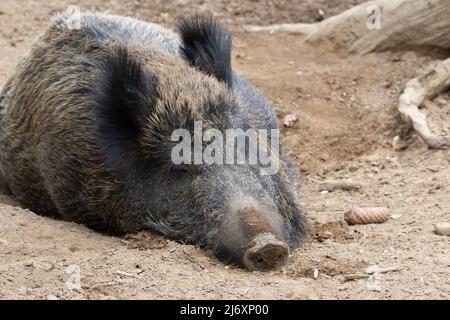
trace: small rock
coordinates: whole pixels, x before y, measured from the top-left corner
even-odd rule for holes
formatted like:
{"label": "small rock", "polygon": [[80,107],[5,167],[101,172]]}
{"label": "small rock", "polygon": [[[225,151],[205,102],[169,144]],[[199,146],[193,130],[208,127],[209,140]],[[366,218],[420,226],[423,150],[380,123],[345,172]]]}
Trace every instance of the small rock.
{"label": "small rock", "polygon": [[329,231],[324,231],[322,235],[323,240],[324,239],[328,239],[333,238],[333,234]]}
{"label": "small rock", "polygon": [[434,226],[435,228],[435,233],[438,235],[446,236],[450,236],[450,223],[444,222],[442,223],[438,223]]}
{"label": "small rock", "polygon": [[54,264],[52,262],[48,262],[44,261],[42,262],[41,262],[36,266],[39,268],[48,272],[49,271],[53,270],[54,268]]}
{"label": "small rock", "polygon": [[291,127],[298,119],[296,115],[297,114],[290,114],[286,116],[285,116],[283,120],[283,125],[286,127]]}
{"label": "small rock", "polygon": [[407,148],[407,144],[403,141],[401,139],[399,136],[395,136],[392,141],[392,148],[397,151],[399,151],[403,150]]}
{"label": "small rock", "polygon": [[319,270],[318,269],[314,269],[313,277],[314,279],[318,279],[319,274]]}
{"label": "small rock", "polygon": [[381,277],[378,273],[374,273],[368,278],[366,284],[366,288],[371,291],[374,291],[379,292],[382,290],[381,285]]}

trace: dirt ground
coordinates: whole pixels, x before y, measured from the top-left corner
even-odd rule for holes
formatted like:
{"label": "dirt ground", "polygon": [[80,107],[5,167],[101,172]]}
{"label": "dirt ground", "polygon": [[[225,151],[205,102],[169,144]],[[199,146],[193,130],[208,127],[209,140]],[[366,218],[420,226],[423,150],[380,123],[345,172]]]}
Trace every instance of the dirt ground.
{"label": "dirt ground", "polygon": [[[219,262],[210,254],[192,246],[183,245],[154,236],[143,234],[121,238],[104,236],[79,225],[44,218],[20,207],[13,199],[0,194],[0,298],[27,299],[124,299],[134,298],[157,299],[223,298],[254,299],[450,299],[450,238],[433,234],[433,224],[450,220],[450,151],[429,151],[420,140],[403,126],[396,111],[398,96],[405,82],[438,56],[430,53],[397,52],[348,57],[303,43],[302,37],[282,34],[246,34],[242,27],[245,23],[262,25],[277,22],[312,22],[337,13],[361,2],[348,0],[216,1],[210,3],[200,0],[156,1],[145,0],[123,1],[80,0],[76,4],[83,8],[139,17],[148,21],[161,22],[172,28],[176,17],[197,12],[214,14],[234,31],[234,67],[248,77],[271,100],[281,120],[287,114],[296,113],[299,120],[291,127],[282,129],[284,143],[299,169],[303,181],[301,201],[312,226],[311,238],[291,255],[288,265],[281,270],[265,273],[248,271]],[[51,15],[66,8],[70,1],[28,1],[1,0],[0,5],[0,86],[4,83],[31,42],[45,29]],[[394,217],[384,223],[349,227],[342,222],[343,214],[353,206],[387,206]],[[450,111],[449,95],[437,97],[433,115],[434,129],[449,135]],[[362,183],[359,191],[322,192],[317,184],[322,180],[343,178]],[[366,279],[344,282],[343,275],[363,272],[370,265],[385,267],[401,266],[401,270]],[[398,152],[392,148],[392,140],[398,134],[408,147]]]}

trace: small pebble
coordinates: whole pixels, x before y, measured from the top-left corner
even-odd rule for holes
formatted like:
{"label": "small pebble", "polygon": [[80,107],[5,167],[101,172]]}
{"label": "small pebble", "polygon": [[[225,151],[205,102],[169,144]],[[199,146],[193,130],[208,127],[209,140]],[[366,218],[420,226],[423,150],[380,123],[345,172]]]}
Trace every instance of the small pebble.
{"label": "small pebble", "polygon": [[286,116],[285,116],[283,120],[283,125],[286,127],[291,127],[298,119],[296,115],[297,114],[290,114]]}
{"label": "small pebble", "polygon": [[314,279],[318,279],[319,274],[319,270],[318,269],[314,269],[313,279],[314,277]]}
{"label": "small pebble", "polygon": [[442,223],[438,223],[434,226],[435,228],[435,233],[438,235],[446,236],[450,236],[450,223],[444,222]]}

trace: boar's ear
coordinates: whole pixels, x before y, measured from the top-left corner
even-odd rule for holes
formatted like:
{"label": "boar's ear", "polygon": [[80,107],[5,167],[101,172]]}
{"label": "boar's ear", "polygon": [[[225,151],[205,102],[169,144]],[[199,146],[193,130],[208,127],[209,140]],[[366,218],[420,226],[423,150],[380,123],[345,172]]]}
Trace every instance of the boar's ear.
{"label": "boar's ear", "polygon": [[215,77],[220,81],[225,82],[230,88],[232,84],[231,53],[232,41],[231,33],[227,31],[215,20],[211,17],[195,16],[191,18],[184,18],[179,21],[178,26],[182,42],[181,47],[181,54],[190,64],[205,73]]}
{"label": "boar's ear", "polygon": [[95,99],[97,103],[97,118],[99,126],[99,133],[107,147],[128,147],[137,143],[143,131],[146,122],[153,109],[156,99],[156,91],[157,77],[144,68],[143,63],[134,58],[125,47],[118,47],[110,51],[102,67],[102,76],[97,81],[95,93]]}

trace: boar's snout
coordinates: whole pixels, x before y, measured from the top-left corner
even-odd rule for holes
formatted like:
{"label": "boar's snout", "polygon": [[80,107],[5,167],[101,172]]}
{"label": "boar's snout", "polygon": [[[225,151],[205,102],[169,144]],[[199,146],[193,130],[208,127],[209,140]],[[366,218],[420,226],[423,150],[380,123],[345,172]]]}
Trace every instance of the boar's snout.
{"label": "boar's snout", "polygon": [[252,270],[266,271],[278,268],[286,264],[289,254],[289,245],[283,240],[281,219],[275,208],[262,208],[259,206],[249,206],[233,210],[222,229],[224,245],[228,252],[237,258],[247,269]]}
{"label": "boar's snout", "polygon": [[287,244],[276,237],[271,233],[261,233],[254,237],[250,242],[244,254],[243,261],[244,265],[250,270],[257,270],[264,271],[278,268],[286,264],[289,256],[289,248]]}

